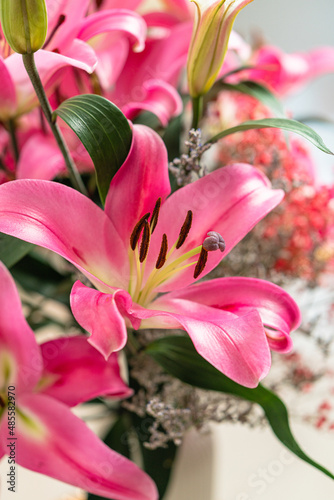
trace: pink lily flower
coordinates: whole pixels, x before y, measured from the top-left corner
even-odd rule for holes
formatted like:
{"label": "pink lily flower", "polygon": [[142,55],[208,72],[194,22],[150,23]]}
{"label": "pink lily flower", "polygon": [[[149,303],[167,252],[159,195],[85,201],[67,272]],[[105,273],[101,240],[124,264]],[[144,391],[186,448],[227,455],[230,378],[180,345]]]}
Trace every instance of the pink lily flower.
{"label": "pink lily flower", "polygon": [[[22,62],[22,58],[19,54],[13,53],[3,36],[2,31],[0,26],[1,35],[0,48],[0,79],[2,83],[2,90],[0,100],[0,118],[4,121],[30,111],[38,103],[35,93]],[[46,42],[44,46],[47,50],[40,50],[35,55],[36,65],[42,81],[43,85],[47,86],[52,77],[62,68],[69,66],[84,70],[86,72],[91,73],[94,69],[97,63],[96,57],[92,49],[86,44],[79,40],[72,39],[65,44],[63,42],[63,49],[61,54],[58,46],[56,52],[53,51],[55,47],[49,47],[50,39],[55,28],[55,20],[50,13],[50,2],[54,7],[55,3],[49,0],[48,4],[48,33]],[[68,22],[64,23],[63,34],[67,30]]]}
{"label": "pink lily flower", "polygon": [[127,328],[180,328],[188,332],[197,351],[215,367],[240,384],[254,388],[267,373],[271,365],[270,348],[284,352],[291,348],[290,331],[298,326],[300,318],[296,303],[280,288],[266,281],[238,278],[224,278],[193,285],[200,278],[212,270],[249,230],[281,201],[284,192],[271,189],[268,180],[254,168],[245,164],[230,165],[208,175],[168,196],[170,192],[167,152],[162,140],[155,132],[145,126],[134,126],[132,147],[126,160],[111,182],[104,211],[87,198],[70,188],[47,181],[30,180],[14,181],[0,186],[0,231],[53,250],[75,265],[96,287],[91,289],[77,280],[71,292],[71,308],[77,320],[91,335],[88,341],[106,357],[123,348],[127,340]]}
{"label": "pink lily flower", "polygon": [[[116,355],[112,355],[107,362],[94,348],[89,345],[83,336],[58,339],[38,346],[33,332],[26,322],[21,310],[20,299],[13,280],[6,268],[0,262],[0,458],[14,450],[16,463],[29,469],[71,484],[101,496],[121,500],[157,500],[156,488],[152,480],[132,462],[109,448],[77,417],[68,408],[99,395],[126,398],[132,392],[121,379]],[[15,421],[6,414],[13,416],[12,407],[15,402]]]}
{"label": "pink lily flower", "polygon": [[319,76],[334,72],[334,48],[326,46],[314,49],[309,52],[286,54],[277,47],[265,45],[254,52],[248,60],[244,60],[244,64],[250,64],[256,66],[256,69],[249,70],[231,78],[232,80],[239,79],[240,77],[254,80],[266,85],[274,92],[283,97],[297,90]]}
{"label": "pink lily flower", "polygon": [[133,119],[140,111],[145,110],[154,113],[159,119],[163,126],[166,126],[171,118],[181,113],[182,109],[182,100],[176,89],[180,74],[185,65],[191,34],[191,23],[179,23],[168,29],[164,37],[149,37],[146,41],[145,50],[139,53],[129,53],[126,63],[114,84],[113,89],[105,92],[105,96],[121,108],[123,112],[129,119]]}
{"label": "pink lily flower", "polygon": [[[44,86],[48,87],[55,84],[61,74],[58,70],[71,67],[91,74],[96,68],[101,77],[106,70],[110,71],[111,65],[115,65],[115,57],[108,66],[102,64],[107,55],[98,57],[94,49],[88,42],[103,34],[113,33],[114,39],[107,44],[107,49],[112,50],[112,41],[117,48],[119,58],[124,60],[129,50],[129,43],[133,44],[136,50],[143,50],[146,33],[146,24],[139,14],[126,9],[116,9],[94,14],[85,18],[89,4],[89,0],[81,0],[59,1],[47,0],[48,22],[48,35],[43,50],[38,51],[35,56],[37,68]],[[0,47],[0,79],[4,82],[2,94],[0,100],[0,118],[4,121],[30,111],[38,102],[31,84],[23,65],[21,56],[17,54],[12,54],[10,48],[3,38]],[[119,63],[116,67],[121,67]]]}

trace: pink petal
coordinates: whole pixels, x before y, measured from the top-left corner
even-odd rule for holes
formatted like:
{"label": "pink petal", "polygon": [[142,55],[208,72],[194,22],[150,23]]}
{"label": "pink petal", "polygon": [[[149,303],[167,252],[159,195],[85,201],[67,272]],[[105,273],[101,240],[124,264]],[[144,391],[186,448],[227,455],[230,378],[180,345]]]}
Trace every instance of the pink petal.
{"label": "pink petal", "polygon": [[104,0],[99,8],[99,11],[107,10],[112,9],[117,9],[121,8],[125,9],[136,10],[142,2],[144,0]]}
{"label": "pink petal", "polygon": [[176,87],[180,74],[186,63],[192,28],[192,22],[174,25],[168,32],[168,34],[162,38],[147,39],[146,43],[145,50],[140,53],[129,53],[129,57],[123,70],[115,84],[115,88],[108,97],[120,107],[123,109],[129,102],[134,103],[143,101],[143,94],[142,87],[147,81],[154,80],[164,81]]}
{"label": "pink petal", "polygon": [[164,200],[170,191],[168,172],[167,150],[161,138],[152,130],[146,126],[134,125],[133,130],[133,137],[131,149],[126,160],[112,180],[106,201],[105,211],[113,222],[124,243],[129,246],[131,233],[138,221],[145,213],[153,211],[156,201],[160,197]]}
{"label": "pink petal", "polygon": [[180,23],[180,20],[175,13],[171,13],[158,11],[150,12],[143,15],[148,27],[160,27],[169,29],[176,25]]}
{"label": "pink petal", "polygon": [[179,19],[187,19],[187,20],[192,18],[194,10],[192,5],[190,5],[189,1],[185,0],[164,0],[164,4],[168,12],[169,11],[178,16]]}
{"label": "pink petal", "polygon": [[276,47],[268,46],[264,46],[255,53],[253,59],[258,69],[251,70],[248,77],[265,83],[281,95],[285,95],[296,90],[301,86],[314,79],[324,74],[330,73],[334,71],[334,47],[323,47],[315,49],[307,53],[298,53],[286,54]]}
{"label": "pink petal", "polygon": [[135,102],[129,102],[122,107],[122,111],[129,119],[133,119],[140,111],[144,110],[149,111],[157,116],[163,126],[167,126],[171,118],[178,115],[182,112],[182,101],[180,96],[173,86],[160,80],[149,80],[144,82],[141,88],[141,99]]}
{"label": "pink petal", "polygon": [[[16,460],[19,465],[73,485],[100,496],[116,500],[158,500],[156,487],[152,480],[132,462],[109,448],[97,438],[93,432],[62,403],[47,396],[38,394],[27,394],[18,401],[20,411],[16,419]],[[0,448],[7,451],[6,446],[10,441],[7,426],[3,424],[0,430]],[[25,416],[25,420],[19,417],[21,413]]]}
{"label": "pink petal", "polygon": [[[125,321],[122,315],[124,308],[123,303],[125,300],[128,309],[132,301],[129,295],[121,290],[116,290],[114,294],[107,294],[88,287],[77,281],[72,288],[71,297],[71,309],[76,319],[81,326],[92,335],[87,341],[92,345],[107,359],[112,352],[118,351],[125,346],[127,339],[127,333]],[[136,328],[140,324],[136,322]]]}
{"label": "pink petal", "polygon": [[[175,251],[171,260],[180,256],[202,244],[208,231],[216,231],[221,234],[227,244],[224,252],[209,252],[205,271],[200,277],[212,270],[221,260],[255,225],[259,221],[279,203],[283,197],[283,192],[279,190],[272,190],[267,179],[257,170],[249,165],[243,164],[236,164],[221,168],[173,193],[162,206],[157,226],[151,240],[146,267],[146,276],[154,269],[156,260],[159,253],[163,232],[167,235],[169,249],[177,241],[181,227],[189,210],[193,211],[193,221],[188,237],[180,249]],[[193,282],[194,265],[178,273],[156,289],[164,292],[184,287]],[[196,262],[198,256],[190,260]]]}
{"label": "pink petal", "polygon": [[139,51],[143,50],[145,45],[146,31],[146,23],[140,15],[130,10],[120,9],[109,10],[111,11],[106,10],[90,15],[81,22],[80,29],[77,35],[77,38],[87,41],[99,34],[109,32],[121,32],[130,39],[134,46],[134,50]]}
{"label": "pink petal", "polygon": [[11,75],[9,71],[6,66],[6,64],[2,57],[0,57],[0,79],[1,83],[0,106],[0,114],[1,120],[5,121],[9,118],[15,114],[16,106],[17,105],[16,98],[16,92],[14,83]]}
{"label": "pink petal", "polygon": [[101,209],[93,202],[73,189],[54,182],[39,180],[17,180],[0,186],[0,231],[17,237],[49,249],[59,254],[71,262],[78,268],[95,284],[103,287],[103,282],[113,286],[126,287],[129,275],[128,266],[127,250],[112,223]]}
{"label": "pink petal", "polygon": [[16,171],[16,179],[40,179],[51,180],[61,173],[66,173],[66,166],[62,155],[54,139],[51,137],[42,133],[35,134],[25,143],[20,152],[20,156]]}
{"label": "pink petal", "polygon": [[247,387],[256,387],[261,379],[265,377],[270,369],[271,361],[269,346],[259,313],[255,309],[250,310],[239,316],[232,313],[183,299],[169,299],[169,293],[150,305],[156,309],[136,309],[137,316],[143,319],[141,328],[181,328],[187,331],[196,349],[201,356],[223,373],[236,382]]}
{"label": "pink petal", "polygon": [[124,68],[129,52],[129,41],[125,38],[121,36],[107,34],[99,37],[98,41],[93,41],[94,49],[98,59],[98,64],[96,68],[96,72],[102,89],[107,92],[111,90]]}
{"label": "pink petal", "polygon": [[[40,377],[42,369],[42,358],[33,332],[30,328],[23,316],[21,302],[14,281],[6,267],[0,261],[0,387],[14,385],[16,394],[18,394],[35,386]],[[5,376],[3,370],[10,372]]]}
{"label": "pink petal", "polygon": [[[266,331],[270,348],[282,352],[288,352],[292,347],[290,332],[299,326],[301,319],[299,308],[291,296],[281,288],[269,282],[263,280],[239,277],[226,277],[212,280],[196,284],[190,287],[170,293],[162,298],[163,304],[167,300],[188,300],[211,307],[233,312],[238,315],[243,315],[249,311],[256,309],[260,315],[263,324],[270,329]],[[156,307],[161,308],[159,298],[154,303]]]}
{"label": "pink petal", "polygon": [[[43,84],[47,85],[49,81],[58,70],[67,66],[70,66],[85,70],[90,73],[93,71],[97,61],[92,59],[92,50],[87,44],[83,50],[83,42],[78,40],[68,51],[71,56],[75,50],[75,58],[68,57],[60,54],[43,50],[39,50],[35,55],[35,60],[37,68]],[[26,112],[38,102],[33,88],[22,61],[22,57],[18,54],[13,54],[7,58],[5,63],[9,72],[11,75],[16,88],[18,103],[18,114]]]}
{"label": "pink petal", "polygon": [[106,362],[100,353],[87,342],[87,337],[83,336],[56,339],[42,344],[41,348],[44,364],[44,370],[42,378],[41,392],[50,396],[70,406],[74,406],[82,402],[104,395],[117,398],[127,398],[134,392],[125,384],[120,375],[120,371],[116,354],[112,354]]}
{"label": "pink petal", "polygon": [[48,37],[52,32],[52,31],[58,22],[60,14],[61,15],[65,16],[65,20],[57,30],[51,41],[47,45],[47,49],[51,51],[55,49],[62,50],[72,43],[77,36],[81,20],[85,17],[89,6],[90,0],[46,0],[48,16]]}
{"label": "pink petal", "polygon": [[83,41],[76,38],[62,53],[62,55],[75,61],[77,61],[76,64],[70,64],[69,66],[75,67],[84,71],[90,74],[95,70],[98,63],[97,57],[94,50],[90,45]]}

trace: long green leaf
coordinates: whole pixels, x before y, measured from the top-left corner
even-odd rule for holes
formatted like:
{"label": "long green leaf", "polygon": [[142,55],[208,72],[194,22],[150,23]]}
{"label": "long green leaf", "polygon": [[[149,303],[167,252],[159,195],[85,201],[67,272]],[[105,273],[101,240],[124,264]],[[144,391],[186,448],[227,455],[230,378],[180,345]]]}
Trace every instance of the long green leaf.
{"label": "long green leaf", "polygon": [[256,82],[250,81],[242,81],[236,84],[230,84],[223,82],[219,84],[221,89],[224,90],[237,91],[255,98],[269,108],[276,116],[281,118],[286,117],[283,106],[279,99],[266,87]]}
{"label": "long green leaf", "polygon": [[279,397],[261,385],[254,389],[250,389],[242,386],[234,382],[220,372],[200,356],[195,349],[190,339],[186,337],[174,336],[160,339],[150,344],[146,349],[147,353],[154,359],[168,372],[182,381],[191,385],[205,389],[217,391],[232,394],[246,400],[259,404],[263,409],[267,419],[273,431],[279,440],[291,451],[297,456],[303,460],[324,473],[334,480],[334,475],[325,468],[317,463],[305,454],[296,441],[292,433],[290,428],[287,409]]}
{"label": "long green leaf", "polygon": [[328,154],[334,154],[325,144],[322,139],[313,129],[302,123],[294,120],[281,118],[267,118],[261,120],[247,121],[242,123],[237,126],[224,130],[207,141],[207,143],[213,143],[227,136],[238,132],[252,129],[275,128],[279,128],[287,131],[296,133],[307,139],[319,149]]}
{"label": "long green leaf", "polygon": [[31,244],[24,241],[8,235],[0,233],[0,260],[9,268],[15,264],[21,259],[35,246]]}
{"label": "long green leaf", "polygon": [[163,499],[168,486],[177,449],[176,445],[172,442],[170,440],[164,448],[161,447],[154,450],[148,449],[142,444],[149,439],[149,434],[148,429],[153,423],[153,418],[147,415],[143,418],[133,414],[132,418],[134,425],[134,429],[137,435],[143,462],[144,471],[149,474],[156,484],[158,489],[160,499]]}
{"label": "long green leaf", "polygon": [[108,191],[111,180],[117,171],[124,162],[130,149],[132,138],[132,132],[127,119],[119,109],[107,99],[97,95],[84,94],[76,96],[65,101],[54,111],[53,116],[54,120],[58,115],[74,131],[87,150],[95,166],[98,189],[102,203],[104,204]]}

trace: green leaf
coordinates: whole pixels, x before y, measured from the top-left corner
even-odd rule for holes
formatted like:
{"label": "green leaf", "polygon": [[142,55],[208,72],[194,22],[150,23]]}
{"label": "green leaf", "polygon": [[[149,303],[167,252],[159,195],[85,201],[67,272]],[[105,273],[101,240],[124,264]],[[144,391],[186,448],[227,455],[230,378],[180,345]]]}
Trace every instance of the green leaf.
{"label": "green leaf", "polygon": [[224,74],[221,78],[221,80],[225,80],[226,78],[230,76],[241,72],[247,70],[258,69],[257,66],[253,65],[243,65],[228,72]]}
{"label": "green leaf", "polygon": [[325,468],[317,463],[305,454],[296,441],[290,429],[287,409],[279,397],[261,385],[254,389],[244,387],[234,382],[220,372],[198,354],[189,338],[178,336],[157,339],[146,348],[146,352],[168,372],[182,381],[191,385],[204,389],[217,391],[234,395],[258,404],[263,408],[267,419],[275,435],[290,451],[303,460],[321,471],[334,480],[334,475]]}
{"label": "green leaf", "polygon": [[156,115],[148,111],[142,111],[136,118],[131,121],[135,124],[139,124],[144,125],[156,131],[157,131],[162,128],[161,122],[160,121]]}
{"label": "green leaf", "polygon": [[35,246],[31,244],[17,238],[1,233],[0,234],[0,260],[9,268],[15,264],[21,259]]}
{"label": "green leaf", "polygon": [[32,251],[12,267],[11,272],[15,280],[28,292],[35,292],[63,303],[69,305],[69,297],[71,289],[73,285],[73,281],[71,274],[63,275],[53,268],[44,256],[33,250]]}
{"label": "green leaf", "polygon": [[256,82],[250,81],[243,81],[236,84],[230,84],[223,82],[219,84],[221,90],[237,91],[255,98],[256,99],[261,102],[267,107],[278,117],[285,118],[286,116],[284,109],[280,101],[269,89],[262,85]]}
{"label": "green leaf", "polygon": [[87,150],[95,166],[98,189],[102,203],[104,204],[112,178],[124,162],[130,149],[132,138],[132,132],[127,119],[119,109],[112,103],[103,97],[96,95],[85,94],[76,96],[66,100],[54,111],[53,116],[54,120],[58,115],[74,131]]}
{"label": "green leaf", "polygon": [[291,132],[297,133],[308,140],[322,151],[328,154],[334,154],[324,143],[322,139],[313,129],[302,123],[294,120],[281,118],[267,118],[261,120],[247,121],[242,123],[237,126],[224,130],[207,141],[207,143],[213,143],[231,134],[252,129],[275,128],[279,128]]}

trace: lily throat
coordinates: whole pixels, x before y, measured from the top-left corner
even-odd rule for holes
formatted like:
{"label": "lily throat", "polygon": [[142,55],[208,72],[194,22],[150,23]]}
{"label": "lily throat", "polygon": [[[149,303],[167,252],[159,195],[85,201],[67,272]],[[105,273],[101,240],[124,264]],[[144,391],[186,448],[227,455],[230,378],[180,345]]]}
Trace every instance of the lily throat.
{"label": "lily throat", "polygon": [[184,244],[191,230],[193,218],[193,212],[189,209],[176,240],[169,249],[169,245],[167,234],[163,233],[159,251],[156,256],[155,267],[149,274],[145,276],[145,270],[147,258],[150,247],[151,237],[158,223],[161,204],[161,198],[159,198],[156,203],[152,213],[148,212],[141,217],[133,229],[130,239],[129,251],[130,269],[130,278],[128,291],[132,297],[134,302],[145,307],[154,300],[158,293],[157,288],[176,274],[189,267],[194,267],[193,278],[197,279],[203,271],[207,262],[208,252],[218,250],[222,252],[225,250],[225,242],[221,235],[215,231],[209,231],[202,244],[180,255],[180,251],[175,255],[176,250],[179,250]]}

